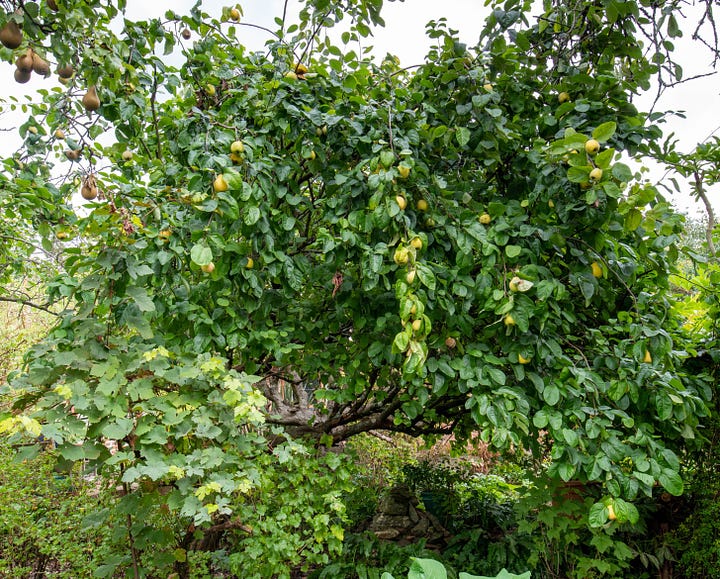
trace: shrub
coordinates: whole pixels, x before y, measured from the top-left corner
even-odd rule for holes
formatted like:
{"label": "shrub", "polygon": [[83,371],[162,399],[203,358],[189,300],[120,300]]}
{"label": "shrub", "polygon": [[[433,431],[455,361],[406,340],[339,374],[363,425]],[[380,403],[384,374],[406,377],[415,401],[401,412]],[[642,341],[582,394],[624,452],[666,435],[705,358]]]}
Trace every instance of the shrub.
{"label": "shrub", "polygon": [[720,495],[720,486],[707,488],[708,494],[697,502],[694,510],[674,533],[673,542],[677,554],[678,564],[675,569],[678,579],[693,579],[699,577],[720,577],[720,503],[718,499]]}
{"label": "shrub", "polygon": [[412,557],[429,557],[438,556],[434,552],[427,550],[423,540],[407,545],[402,546],[392,542],[380,540],[372,532],[351,534],[347,537],[343,545],[343,552],[331,563],[309,575],[311,579],[379,579],[383,572],[388,572],[398,575],[408,574]]}
{"label": "shrub", "polygon": [[345,456],[314,448],[289,439],[275,447],[272,454],[259,455],[255,460],[256,472],[250,474],[258,480],[256,487],[240,498],[234,508],[235,515],[247,526],[247,531],[238,534],[229,557],[231,570],[244,579],[289,578],[295,569],[305,572],[312,567],[327,564],[331,556],[341,553],[346,519],[342,495],[350,490],[350,473]]}
{"label": "shrub", "polygon": [[14,460],[12,449],[0,438],[0,550],[0,577],[50,577],[68,579],[90,578],[99,564],[99,560],[107,552],[108,532],[104,528],[88,529],[83,527],[82,522],[88,511],[94,508],[103,499],[93,481],[84,479],[76,470],[66,475],[53,472],[54,459],[49,451],[42,453],[37,458],[20,462]]}
{"label": "shrub", "polygon": [[569,486],[559,482],[538,482],[518,503],[517,511],[519,516],[518,532],[521,537],[527,537],[532,547],[528,562],[535,576],[544,579],[586,579],[624,577],[637,553],[626,544],[627,535],[631,530],[630,525],[622,526],[615,521],[600,528],[591,528],[588,518],[591,508],[597,499],[593,488]]}

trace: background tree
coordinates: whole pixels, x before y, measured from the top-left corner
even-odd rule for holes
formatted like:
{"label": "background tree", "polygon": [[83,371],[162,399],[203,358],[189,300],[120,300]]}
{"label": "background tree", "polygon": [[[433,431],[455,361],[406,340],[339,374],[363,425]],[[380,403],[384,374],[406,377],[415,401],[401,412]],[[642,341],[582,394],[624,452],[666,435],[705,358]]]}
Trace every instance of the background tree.
{"label": "background tree", "polygon": [[[591,523],[602,526],[614,512],[621,521],[638,517],[629,501],[659,485],[674,495],[682,492],[679,454],[697,440],[710,392],[702,374],[685,372],[687,337],[672,307],[669,279],[677,261],[683,220],[655,188],[640,182],[618,155],[643,155],[661,135],[657,117],[639,112],[631,100],[657,73],[679,75],[664,59],[677,26],[674,2],[662,3],[664,11],[634,3],[551,3],[542,17],[531,22],[527,5],[511,2],[493,11],[477,47],[466,47],[442,21],[427,25],[434,44],[422,66],[402,70],[391,56],[378,64],[366,58],[360,42],[380,20],[381,1],[330,4],[319,0],[303,4],[297,23],[279,17],[263,52],[251,52],[239,42],[238,7],[215,19],[197,6],[188,14],[110,27],[125,3],[4,3],[7,23],[21,25],[23,39],[10,58],[35,53],[65,68],[67,90],[51,90],[29,108],[31,133],[18,163],[7,161],[4,176],[12,196],[37,195],[53,200],[28,211],[46,245],[59,231],[75,237],[64,246],[64,273],[49,284],[49,297],[70,297],[73,305],[28,356],[26,369],[12,384],[16,408],[3,416],[2,429],[23,427],[54,441],[66,461],[85,460],[125,486],[130,565],[139,575],[141,538],[150,531],[131,515],[159,503],[195,525],[216,530],[264,481],[251,464],[287,434],[330,445],[372,428],[422,434],[453,432],[459,439],[477,430],[501,452],[513,445],[533,452],[549,477],[600,481],[607,495],[591,512]],[[133,483],[171,488],[145,504]],[[649,54],[640,48],[648,13],[654,35]],[[67,202],[81,188],[88,212],[73,212]],[[294,455],[290,439],[272,451],[280,462]],[[167,65],[164,55],[181,53],[181,66]],[[344,18],[350,28],[337,35],[332,26]],[[339,530],[317,540],[339,540]]]}

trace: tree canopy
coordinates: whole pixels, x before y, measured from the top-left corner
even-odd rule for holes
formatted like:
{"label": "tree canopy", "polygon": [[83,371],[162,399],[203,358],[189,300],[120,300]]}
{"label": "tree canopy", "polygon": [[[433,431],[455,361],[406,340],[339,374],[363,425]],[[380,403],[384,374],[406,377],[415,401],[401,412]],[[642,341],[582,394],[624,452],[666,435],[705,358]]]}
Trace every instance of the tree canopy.
{"label": "tree canopy", "polygon": [[[245,48],[240,7],[208,15],[199,3],[189,13],[138,22],[123,19],[124,2],[3,2],[0,26],[19,26],[22,44],[0,52],[5,61],[35,54],[63,73],[63,87],[40,91],[40,102],[4,105],[27,116],[20,127],[25,147],[2,164],[2,212],[45,252],[61,249],[62,272],[48,284],[50,300],[67,300],[52,332],[32,350],[11,384],[15,408],[1,416],[0,429],[25,429],[55,442],[66,461],[85,460],[125,482],[163,481],[173,486],[166,503],[200,525],[230,511],[229,498],[261,484],[251,461],[288,434],[331,445],[372,428],[420,434],[452,432],[460,439],[476,432],[500,451],[521,447],[546,463],[549,476],[602,482],[611,497],[631,500],[659,484],[673,495],[683,492],[679,456],[698,440],[712,389],[702,373],[686,370],[694,348],[672,304],[669,279],[678,262],[683,221],[660,192],[632,170],[626,159],[659,154],[662,116],[638,111],[632,100],[656,75],[677,80],[683,72],[672,64],[672,39],[681,35],[677,2],[547,2],[541,17],[531,17],[529,2],[497,3],[476,46],[465,46],[442,19],[426,27],[433,44],[423,64],[403,69],[393,57],[373,61],[362,48],[374,25],[381,25],[382,0],[303,2],[296,23],[280,14],[262,52]],[[81,209],[70,201],[80,189],[88,200]],[[595,521],[607,521],[608,509],[600,503]],[[19,251],[3,238],[3,257]]]}

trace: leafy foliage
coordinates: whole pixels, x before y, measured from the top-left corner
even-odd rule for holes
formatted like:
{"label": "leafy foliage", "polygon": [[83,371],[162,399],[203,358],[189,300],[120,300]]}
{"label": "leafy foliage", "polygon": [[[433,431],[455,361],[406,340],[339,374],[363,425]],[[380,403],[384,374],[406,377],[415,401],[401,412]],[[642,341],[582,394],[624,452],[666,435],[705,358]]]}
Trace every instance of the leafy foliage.
{"label": "leafy foliage", "polygon": [[350,490],[349,479],[350,473],[343,457],[331,452],[323,456],[313,457],[311,450],[288,440],[274,455],[261,457],[255,465],[260,475],[256,492],[250,494],[249,500],[236,505],[237,515],[251,527],[252,532],[239,539],[230,558],[230,567],[237,576],[261,579],[268,577],[289,578],[295,568],[306,572],[311,567],[326,564],[341,552],[346,518],[342,494]]}
{"label": "leafy foliage", "polygon": [[0,439],[0,509],[3,515],[0,521],[0,574],[7,577],[26,577],[43,575],[61,578],[91,577],[108,551],[110,543],[108,530],[86,528],[83,524],[84,517],[93,507],[93,502],[104,502],[108,497],[104,491],[90,500],[90,493],[97,490],[94,483],[85,480],[75,472],[68,477],[53,471],[53,461],[50,455],[44,454],[33,462],[14,462],[12,450]]}
{"label": "leafy foliage", "polygon": [[[654,480],[674,480],[673,442],[689,438],[705,408],[701,391],[676,376],[671,329],[657,327],[670,308],[664,291],[681,222],[651,188],[625,184],[633,175],[612,154],[654,134],[630,104],[622,83],[600,72],[615,65],[608,52],[597,64],[592,84],[583,66],[568,69],[565,82],[575,98],[558,106],[549,85],[557,71],[520,48],[541,41],[545,32],[535,27],[518,33],[515,48],[493,29],[488,53],[467,51],[440,22],[428,31],[440,41],[425,64],[409,75],[388,61],[378,66],[359,60],[338,61],[326,41],[311,63],[315,77],[301,81],[286,77],[289,60],[285,43],[269,43],[270,59],[230,46],[222,34],[209,35],[187,50],[187,61],[179,71],[159,66],[153,44],[177,41],[169,32],[148,32],[148,23],[126,29],[137,50],[137,86],[163,86],[170,94],[160,103],[144,90],[121,95],[108,72],[98,124],[117,123],[118,146],[94,145],[95,155],[113,159],[121,148],[136,149],[134,158],[97,174],[108,199],[76,223],[93,245],[69,259],[69,274],[56,291],[75,296],[78,309],[65,320],[74,340],[63,347],[94,351],[88,342],[99,339],[112,349],[116,334],[136,350],[187,348],[194,356],[216,351],[232,365],[263,378],[258,387],[275,406],[277,419],[295,432],[329,432],[337,440],[373,426],[421,431],[452,421],[458,433],[480,427],[498,448],[534,441],[540,428],[553,437],[553,472],[562,477],[605,478],[614,494],[648,492]],[[609,146],[595,157],[575,152],[592,135]],[[653,423],[676,415],[663,448]],[[614,463],[630,453],[640,467],[628,477]],[[69,94],[58,93],[34,113],[61,109]],[[231,141],[242,140],[244,155],[235,168],[228,154]],[[226,63],[216,68],[206,55],[223,47]],[[512,292],[512,277],[532,282],[525,291]],[[228,190],[212,190],[213,175],[222,173]],[[603,264],[601,278],[591,274],[591,261]],[[598,183],[589,182],[592,169],[604,171]],[[67,120],[47,117],[50,129]],[[485,211],[492,221],[484,226],[477,217]],[[353,408],[357,420],[338,419]],[[199,270],[212,261],[215,269],[209,275]],[[513,326],[497,323],[512,312]],[[91,83],[99,71],[82,69]],[[644,362],[645,351],[653,352],[654,365]],[[196,26],[203,15],[196,13],[187,25]]]}
{"label": "leafy foliage", "polygon": [[391,542],[380,540],[371,533],[349,534],[343,544],[343,552],[335,556],[330,564],[312,573],[310,577],[314,579],[330,579],[338,577],[357,577],[361,579],[379,579],[384,572],[397,575],[408,573],[413,557],[430,558],[436,553],[426,548],[422,540],[405,546],[401,546]]}
{"label": "leafy foliage", "polygon": [[[442,564],[432,559],[427,559],[413,558],[411,566],[408,575],[408,579],[447,579],[447,572]],[[470,575],[466,573],[460,573],[458,579],[530,579],[531,575],[529,571],[520,575],[512,574],[503,568],[495,577],[483,577],[475,575]],[[395,579],[389,573],[385,573],[380,579]]]}
{"label": "leafy foliage", "polygon": [[[124,486],[130,555],[116,564],[140,574],[141,554],[159,534],[134,513],[169,509],[189,537],[198,529],[262,529],[230,562],[245,574],[289,573],[288,565],[323,562],[327,551],[340,549],[342,514],[331,485],[347,479],[331,453],[303,471],[300,457],[313,452],[292,437],[329,445],[374,428],[419,434],[453,432],[459,440],[476,431],[498,451],[525,448],[548,467],[542,472],[555,480],[599,481],[605,490],[590,512],[592,526],[604,526],[613,506],[619,519],[635,519],[631,502],[659,485],[674,496],[683,492],[679,455],[698,441],[710,394],[706,375],[688,373],[684,361],[693,354],[672,304],[670,277],[678,260],[682,221],[657,189],[639,180],[619,156],[646,154],[661,135],[658,116],[640,113],[631,101],[655,73],[682,75],[676,66],[668,68],[671,45],[659,44],[653,61],[636,42],[648,29],[645,3],[546,3],[544,17],[531,23],[525,2],[495,6],[478,45],[466,48],[442,20],[426,28],[434,43],[422,66],[402,70],[394,58],[370,62],[360,48],[372,25],[381,24],[381,1],[303,3],[296,23],[279,17],[263,52],[253,52],[239,41],[241,27],[226,8],[218,19],[200,10],[113,27],[126,2],[20,4],[6,0],[0,24],[21,23],[26,45],[60,64],[75,63],[75,75],[34,103],[9,106],[26,114],[23,151],[3,163],[3,207],[17,211],[24,237],[37,236],[46,252],[62,237],[62,270],[49,286],[49,297],[72,303],[43,342],[28,352],[26,369],[12,380],[15,408],[0,417],[0,430],[50,439],[65,462],[84,461]],[[305,501],[303,515],[276,508],[288,523],[268,520],[254,502],[272,484],[301,495],[304,472],[318,478],[322,492]],[[655,38],[678,36],[675,1],[651,19]],[[69,204],[78,187],[93,197],[81,212]],[[329,30],[345,18],[351,23],[338,42]],[[182,549],[167,565],[186,571]],[[87,92],[98,91],[99,102],[88,106]],[[308,557],[304,562],[289,555],[298,548]]]}
{"label": "leafy foliage", "polygon": [[[517,532],[528,535],[534,543],[528,562],[531,569],[537,569],[539,576],[548,578],[565,577],[579,578],[588,577],[622,577],[627,572],[636,554],[618,534],[627,519],[608,520],[607,505],[597,500],[590,489],[559,484],[546,486],[541,484],[532,489],[518,505],[520,516]],[[605,510],[598,515],[594,512],[599,505]],[[602,525],[594,524],[592,518],[598,516]],[[637,523],[637,511],[632,522]],[[550,496],[552,503],[547,505]]]}

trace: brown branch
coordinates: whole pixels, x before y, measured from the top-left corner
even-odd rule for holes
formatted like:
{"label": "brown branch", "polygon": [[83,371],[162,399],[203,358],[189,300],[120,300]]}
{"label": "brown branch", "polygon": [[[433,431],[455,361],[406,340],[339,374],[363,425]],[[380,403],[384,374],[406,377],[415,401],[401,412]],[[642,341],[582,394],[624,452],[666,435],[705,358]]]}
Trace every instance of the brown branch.
{"label": "brown branch", "polygon": [[152,116],[156,139],[156,156],[158,160],[162,160],[162,151],[159,127],[159,124],[156,107],[156,100],[158,84],[157,77],[157,69],[155,63],[153,63],[153,86],[150,100]]}
{"label": "brown branch", "polygon": [[285,0],[283,8],[282,21],[281,31],[284,33],[286,21],[287,13],[287,11],[289,0]]}
{"label": "brown branch", "polygon": [[332,10],[328,10],[319,20],[317,26],[316,26],[307,42],[307,44],[303,52],[298,60],[298,63],[302,63],[306,56],[308,52],[311,48],[316,36],[324,26],[324,21],[330,14]]}
{"label": "brown branch", "polygon": [[4,297],[0,297],[0,301],[5,302],[19,303],[31,307],[44,311],[55,316],[59,316],[60,315],[52,311],[47,307],[23,299],[17,298]]}
{"label": "brown branch", "polygon": [[223,532],[229,530],[240,530],[248,534],[253,534],[253,529],[247,525],[244,524],[237,519],[233,519],[225,522],[216,524],[204,530],[204,532],[208,533],[212,533]]}
{"label": "brown branch", "polygon": [[368,434],[377,438],[395,447],[398,445],[395,442],[392,438],[388,436],[375,431],[369,431]]}
{"label": "brown branch", "polygon": [[712,206],[707,196],[703,187],[703,181],[699,171],[694,172],[696,195],[702,200],[708,215],[708,222],[705,233],[709,252],[714,259],[717,255],[712,236],[715,225],[715,218]]}

